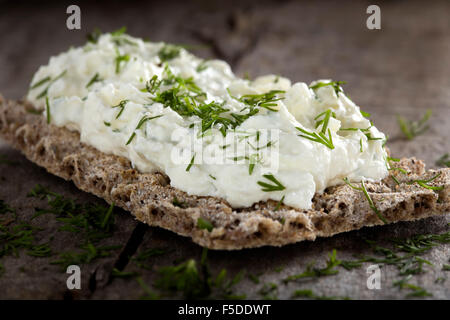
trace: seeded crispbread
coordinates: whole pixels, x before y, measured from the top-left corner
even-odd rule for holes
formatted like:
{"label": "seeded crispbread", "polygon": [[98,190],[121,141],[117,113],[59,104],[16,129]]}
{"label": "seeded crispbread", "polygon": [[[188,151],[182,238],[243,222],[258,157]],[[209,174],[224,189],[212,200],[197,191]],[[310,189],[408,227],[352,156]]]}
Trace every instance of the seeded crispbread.
{"label": "seeded crispbread", "polygon": [[[141,173],[132,168],[130,161],[122,157],[106,154],[80,142],[78,133],[46,123],[45,118],[33,111],[33,106],[25,101],[7,101],[0,96],[0,136],[14,147],[19,150],[30,160],[53,174],[73,182],[79,189],[91,193],[132,213],[138,220],[153,226],[158,226],[188,237],[200,245],[213,249],[231,250],[269,245],[278,246],[305,240],[313,240],[317,237],[327,237],[343,232],[359,229],[365,226],[372,226],[384,224],[372,209],[363,193],[346,185],[328,188],[323,194],[316,193],[313,200],[313,210],[301,210],[286,206],[273,201],[261,202],[247,208],[234,209],[225,200],[215,197],[193,196],[170,186],[170,179],[164,173]],[[400,183],[400,186],[390,176],[378,183],[367,183],[366,187],[377,209],[389,223],[415,220],[450,212],[450,168],[425,171],[424,162],[413,158],[403,159],[394,165],[407,170],[407,175],[395,169],[392,173]],[[413,180],[430,178],[440,173],[439,177],[428,184],[435,186],[443,186],[443,190],[435,191],[424,188],[415,183],[407,184]],[[214,228],[210,231],[198,227],[198,218],[209,221]]]}

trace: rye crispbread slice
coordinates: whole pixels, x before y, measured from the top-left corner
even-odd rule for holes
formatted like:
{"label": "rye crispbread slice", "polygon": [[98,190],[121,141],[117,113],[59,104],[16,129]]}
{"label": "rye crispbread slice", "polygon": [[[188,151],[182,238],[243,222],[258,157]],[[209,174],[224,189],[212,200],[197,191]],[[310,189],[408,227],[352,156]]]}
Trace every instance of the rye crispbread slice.
{"label": "rye crispbread slice", "polygon": [[[80,189],[91,193],[132,213],[138,220],[153,226],[158,226],[188,237],[200,245],[213,249],[231,250],[269,245],[279,246],[304,240],[313,240],[317,237],[327,237],[343,232],[359,229],[365,226],[383,225],[383,223],[371,208],[363,193],[345,185],[329,188],[322,194],[315,193],[312,210],[301,210],[282,205],[277,209],[277,201],[261,202],[245,209],[234,209],[221,198],[192,196],[170,186],[169,178],[163,173],[140,173],[131,166],[130,161],[122,157],[106,154],[80,142],[78,133],[67,129],[47,124],[43,116],[29,111],[34,110],[32,105],[24,101],[7,101],[0,96],[0,136],[15,148],[19,150],[30,160],[53,174],[73,182]],[[406,175],[397,170],[391,172],[401,182],[399,186],[390,176],[379,183],[367,183],[366,187],[377,208],[389,223],[414,220],[450,212],[450,169],[430,170],[426,172],[424,162],[411,158],[405,158],[395,165],[409,171]],[[438,173],[442,174],[429,185],[444,186],[443,190],[436,192],[408,182],[418,179],[428,179]],[[197,226],[199,216],[211,222],[214,227],[210,232]]]}

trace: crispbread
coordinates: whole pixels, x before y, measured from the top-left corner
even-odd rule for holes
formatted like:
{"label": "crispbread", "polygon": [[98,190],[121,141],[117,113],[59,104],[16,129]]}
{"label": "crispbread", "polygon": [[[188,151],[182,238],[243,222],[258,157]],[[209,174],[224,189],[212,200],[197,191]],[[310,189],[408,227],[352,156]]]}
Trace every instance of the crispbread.
{"label": "crispbread", "polygon": [[[384,224],[371,208],[363,193],[344,185],[329,188],[322,194],[315,193],[312,210],[301,210],[283,205],[279,206],[276,201],[260,202],[248,208],[234,209],[221,198],[192,196],[170,186],[169,178],[163,173],[140,173],[132,167],[130,161],[122,157],[106,154],[80,142],[78,133],[46,123],[44,116],[26,110],[34,110],[32,105],[23,101],[6,101],[0,95],[0,136],[15,148],[19,150],[30,160],[55,175],[74,182],[79,189],[92,193],[131,212],[137,219],[152,226],[158,226],[191,238],[195,242],[208,248],[231,250],[269,245],[279,246],[304,240],[313,240],[317,237],[327,237],[339,233],[359,229],[365,227]],[[412,158],[402,160],[395,165],[408,171],[407,175],[395,170],[391,172],[400,182],[399,186],[390,176],[379,183],[367,183],[366,187],[377,208],[389,223],[421,219],[434,215],[447,213],[450,209],[450,169],[431,170],[426,173],[423,161]],[[442,174],[429,184],[437,186],[444,186],[443,190],[437,192],[421,187],[415,183],[406,184],[414,180],[430,178],[438,173]],[[199,228],[197,222],[199,217],[211,222],[214,227],[212,231]]]}

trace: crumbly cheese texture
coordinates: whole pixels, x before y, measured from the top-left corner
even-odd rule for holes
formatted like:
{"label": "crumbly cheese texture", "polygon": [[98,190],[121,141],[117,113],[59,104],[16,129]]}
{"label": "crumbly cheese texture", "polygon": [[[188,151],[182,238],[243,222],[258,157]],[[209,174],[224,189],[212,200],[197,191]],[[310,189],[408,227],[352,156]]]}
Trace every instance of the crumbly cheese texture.
{"label": "crumbly cheese texture", "polygon": [[151,43],[123,34],[104,34],[94,43],[89,42],[83,47],[73,48],[50,59],[48,64],[39,68],[32,80],[27,98],[42,111],[49,123],[80,132],[81,141],[103,152],[126,157],[141,172],[161,171],[169,176],[171,185],[193,195],[222,197],[234,207],[246,207],[271,199],[299,209],[311,209],[313,195],[328,187],[343,183],[344,177],[354,182],[364,181],[378,181],[387,176],[386,153],[383,147],[385,136],[362,115],[359,107],[348,98],[340,87],[326,80],[314,82],[309,86],[303,82],[294,83],[283,77],[269,75],[247,80],[236,77],[226,62],[217,60],[203,60],[180,48],[161,43]]}

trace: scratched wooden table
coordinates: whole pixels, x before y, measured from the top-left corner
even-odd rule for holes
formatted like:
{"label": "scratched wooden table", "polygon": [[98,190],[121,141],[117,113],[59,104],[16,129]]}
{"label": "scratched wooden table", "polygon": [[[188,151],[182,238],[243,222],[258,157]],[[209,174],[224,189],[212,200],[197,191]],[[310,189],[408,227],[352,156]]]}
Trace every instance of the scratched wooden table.
{"label": "scratched wooden table", "polygon": [[[371,113],[375,124],[390,137],[389,146],[394,157],[413,156],[426,160],[428,167],[436,167],[435,161],[450,150],[450,37],[450,2],[436,1],[426,6],[419,1],[393,1],[379,3],[382,14],[382,30],[369,30],[365,27],[367,2],[323,2],[319,4],[284,1],[258,1],[258,4],[240,0],[219,2],[195,1],[188,6],[176,2],[164,1],[152,3],[138,2],[125,5],[118,2],[93,3],[81,2],[82,30],[69,31],[65,26],[66,6],[57,1],[46,4],[15,4],[3,1],[0,13],[0,91],[6,98],[21,98],[25,93],[32,75],[41,64],[47,63],[49,56],[85,42],[85,35],[95,27],[108,31],[127,25],[130,34],[150,39],[190,45],[195,53],[206,58],[216,57],[228,61],[239,76],[247,73],[252,77],[268,73],[280,74],[296,81],[309,82],[320,77],[348,81],[345,90],[365,110]],[[117,210],[114,237],[103,240],[101,245],[121,245],[111,255],[81,266],[81,290],[67,290],[66,275],[58,265],[51,264],[62,251],[77,251],[81,240],[69,232],[57,231],[60,226],[52,215],[45,215],[30,221],[36,207],[46,207],[46,201],[27,197],[27,193],[38,183],[79,202],[105,204],[102,200],[77,190],[72,183],[54,177],[2,143],[0,149],[2,160],[0,167],[0,198],[17,210],[19,218],[41,228],[36,234],[36,243],[49,243],[53,253],[50,257],[39,258],[28,256],[23,249],[18,256],[0,257],[4,270],[0,278],[0,298],[67,299],[138,299],[146,293],[135,277],[125,279],[111,276],[113,267],[123,272],[138,273],[141,280],[154,292],[159,292],[152,285],[161,266],[174,265],[192,257],[199,261],[202,249],[187,239],[158,228],[149,228],[137,222],[126,212]],[[449,217],[436,217],[412,223],[400,223],[383,227],[367,228],[333,237],[276,248],[270,247],[232,252],[209,251],[208,259],[213,275],[223,268],[232,276],[245,269],[247,274],[234,288],[236,294],[246,294],[248,298],[261,298],[263,286],[274,282],[278,287],[269,292],[274,298],[289,299],[295,289],[311,289],[318,295],[371,299],[403,299],[409,291],[392,286],[392,281],[399,279],[395,266],[382,266],[382,290],[367,290],[366,264],[350,271],[340,268],[337,275],[283,284],[282,280],[289,275],[302,272],[312,260],[323,266],[329,252],[336,248],[339,259],[352,259],[354,254],[371,254],[363,239],[373,239],[384,245],[389,245],[387,239],[425,233],[440,233],[448,231]],[[426,272],[415,276],[410,282],[425,288],[436,299],[450,299],[450,281],[442,266],[450,259],[450,244],[437,246],[423,256],[435,265],[423,267]],[[395,119],[398,114],[410,119],[418,119],[428,108],[433,110],[429,130],[412,141],[403,140]],[[168,253],[148,259],[149,271],[138,267],[133,257],[149,248],[165,248]],[[258,275],[259,285],[250,280],[249,274]]]}

